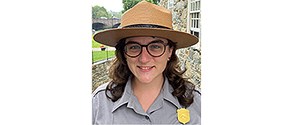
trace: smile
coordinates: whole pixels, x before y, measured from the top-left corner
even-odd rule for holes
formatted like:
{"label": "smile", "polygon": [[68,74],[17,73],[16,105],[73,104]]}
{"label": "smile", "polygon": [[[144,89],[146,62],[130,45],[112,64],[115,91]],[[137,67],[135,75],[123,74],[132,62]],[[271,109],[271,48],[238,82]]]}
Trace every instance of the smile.
{"label": "smile", "polygon": [[149,70],[155,67],[153,66],[136,66],[139,68],[143,70]]}

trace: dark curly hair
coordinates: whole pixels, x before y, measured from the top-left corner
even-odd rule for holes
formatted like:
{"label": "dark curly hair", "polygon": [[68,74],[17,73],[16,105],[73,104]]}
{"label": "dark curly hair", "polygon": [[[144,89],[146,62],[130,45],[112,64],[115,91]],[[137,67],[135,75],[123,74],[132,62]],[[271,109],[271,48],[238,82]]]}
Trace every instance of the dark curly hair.
{"label": "dark curly hair", "polygon": [[[179,61],[177,56],[175,52],[177,48],[175,43],[169,40],[168,39],[168,44],[170,48],[173,47],[172,55],[171,55],[170,59],[167,64],[166,68],[163,72],[164,76],[168,78],[170,84],[173,88],[174,90],[171,94],[176,97],[179,101],[179,102],[183,107],[187,107],[193,103],[193,91],[195,87],[194,85],[182,76],[186,69],[182,70],[180,69],[179,65]],[[110,99],[114,102],[118,100],[122,95],[126,84],[128,80],[130,75],[132,75],[132,73],[128,67],[124,53],[125,39],[121,39],[115,47],[116,49],[115,53],[116,57],[112,65],[109,70],[109,76],[112,80],[108,85],[105,92],[107,97]]]}

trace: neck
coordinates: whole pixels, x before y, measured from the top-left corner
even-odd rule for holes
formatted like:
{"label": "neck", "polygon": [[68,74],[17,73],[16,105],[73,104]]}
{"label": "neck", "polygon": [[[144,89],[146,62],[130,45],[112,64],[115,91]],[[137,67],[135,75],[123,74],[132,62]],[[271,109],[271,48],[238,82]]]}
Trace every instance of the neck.
{"label": "neck", "polygon": [[148,83],[145,83],[135,78],[132,79],[132,84],[133,82],[132,86],[134,91],[136,92],[138,91],[148,93],[146,92],[154,91],[158,91],[158,93],[161,89],[164,82],[164,78],[165,77],[161,76]]}
{"label": "neck", "polygon": [[164,80],[163,76],[160,77],[154,80],[149,83],[144,83],[140,81],[135,78],[132,79],[132,87],[134,95],[136,96],[141,105],[145,112],[147,111],[150,106],[154,101],[159,94],[161,90]]}

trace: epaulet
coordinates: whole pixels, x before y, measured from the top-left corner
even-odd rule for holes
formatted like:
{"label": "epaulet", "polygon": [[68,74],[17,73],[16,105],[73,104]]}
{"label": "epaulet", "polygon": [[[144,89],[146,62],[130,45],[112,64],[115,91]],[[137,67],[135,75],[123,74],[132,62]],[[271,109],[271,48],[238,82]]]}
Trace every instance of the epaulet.
{"label": "epaulet", "polygon": [[194,91],[199,94],[201,95],[201,89],[199,87],[195,87]]}
{"label": "epaulet", "polygon": [[93,91],[92,96],[94,97],[98,92],[105,91],[106,88],[109,83],[110,82],[103,84],[97,87],[96,90]]}

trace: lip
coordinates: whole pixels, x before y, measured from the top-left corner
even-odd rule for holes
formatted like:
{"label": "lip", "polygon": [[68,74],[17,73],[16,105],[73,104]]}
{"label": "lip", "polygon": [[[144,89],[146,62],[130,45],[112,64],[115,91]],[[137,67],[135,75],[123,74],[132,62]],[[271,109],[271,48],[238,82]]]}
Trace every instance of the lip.
{"label": "lip", "polygon": [[140,70],[144,72],[148,72],[152,70],[155,66],[137,66]]}

